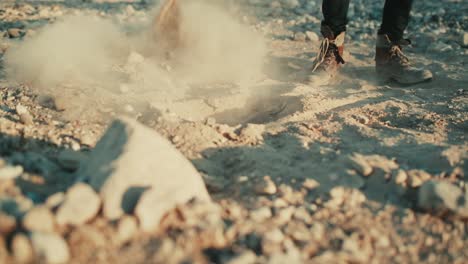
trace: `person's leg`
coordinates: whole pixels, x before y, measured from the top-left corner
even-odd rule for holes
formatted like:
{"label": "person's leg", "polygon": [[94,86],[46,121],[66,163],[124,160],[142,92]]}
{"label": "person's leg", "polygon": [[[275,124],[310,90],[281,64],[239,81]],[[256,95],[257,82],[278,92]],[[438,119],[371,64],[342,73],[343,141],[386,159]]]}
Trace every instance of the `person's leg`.
{"label": "person's leg", "polygon": [[392,42],[397,42],[403,38],[403,34],[409,22],[410,14],[413,0],[386,0],[384,7],[382,23],[378,33],[382,35],[386,33]]}
{"label": "person's leg", "polygon": [[313,65],[312,70],[316,74],[310,76],[309,80],[316,85],[324,85],[329,83],[333,78],[335,76],[340,64],[344,64],[343,55],[344,43],[347,20],[347,14],[350,0],[323,0],[322,3],[323,20],[321,24],[321,34],[323,35],[323,39]]}
{"label": "person's leg", "polygon": [[414,84],[426,81],[432,79],[432,73],[428,70],[412,66],[408,58],[403,54],[402,47],[411,43],[403,39],[403,34],[409,22],[412,0],[386,0],[384,8],[382,24],[378,32],[376,44],[376,70],[379,77],[383,80],[393,80],[406,85]]}
{"label": "person's leg", "polygon": [[[324,18],[322,22],[322,29],[327,26],[331,29],[335,37],[341,33],[345,31],[348,20],[347,19],[347,14],[349,6],[349,0],[322,0],[322,10]],[[324,34],[323,29],[322,34]]]}

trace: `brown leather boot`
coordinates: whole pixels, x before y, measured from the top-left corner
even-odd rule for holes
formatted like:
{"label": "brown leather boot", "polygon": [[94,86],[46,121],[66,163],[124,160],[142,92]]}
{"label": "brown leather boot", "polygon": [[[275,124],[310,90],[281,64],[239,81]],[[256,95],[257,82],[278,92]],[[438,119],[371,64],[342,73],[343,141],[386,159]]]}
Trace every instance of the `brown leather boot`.
{"label": "brown leather boot", "polygon": [[342,57],[343,56],[344,46],[345,32],[340,33],[338,36],[335,36],[332,30],[327,26],[321,26],[321,32],[324,38],[320,45],[319,51],[314,61],[314,64],[312,70],[314,74],[309,77],[309,79],[313,84],[324,85],[329,83],[336,74],[339,68],[340,64],[344,64],[345,62]]}
{"label": "brown leather boot", "polygon": [[392,80],[405,85],[411,85],[427,81],[432,79],[432,74],[429,70],[413,67],[410,63],[408,57],[405,56],[402,51],[402,46],[409,45],[411,41],[403,39],[397,42],[392,42],[387,35],[383,34],[384,35],[378,35],[376,46],[376,55],[375,59],[376,63],[376,72],[379,78],[385,81]]}

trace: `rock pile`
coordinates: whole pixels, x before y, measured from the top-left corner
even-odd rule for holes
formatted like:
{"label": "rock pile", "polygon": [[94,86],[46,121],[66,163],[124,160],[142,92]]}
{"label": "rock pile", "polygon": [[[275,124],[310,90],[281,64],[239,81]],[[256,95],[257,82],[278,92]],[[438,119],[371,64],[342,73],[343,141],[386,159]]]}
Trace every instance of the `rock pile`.
{"label": "rock pile", "polygon": [[[34,256],[48,263],[64,263],[68,261],[71,253],[61,233],[70,228],[78,228],[96,218],[102,208],[103,217],[109,221],[120,219],[118,223],[116,240],[120,243],[127,241],[137,232],[138,228],[148,232],[156,230],[163,216],[172,209],[195,198],[201,202],[210,202],[210,198],[201,177],[191,163],[165,139],[152,130],[131,119],[117,118],[110,126],[89,156],[88,162],[84,163],[76,173],[81,181],[73,185],[64,193],[57,193],[47,199],[44,204],[33,207],[20,217],[22,223],[17,227],[15,217],[0,212],[1,235],[13,234],[18,227],[27,231],[26,235],[18,230],[14,236],[12,247],[14,258],[20,262],[30,261]],[[12,179],[22,173],[21,167],[5,167],[0,169],[3,174],[2,180]]]}

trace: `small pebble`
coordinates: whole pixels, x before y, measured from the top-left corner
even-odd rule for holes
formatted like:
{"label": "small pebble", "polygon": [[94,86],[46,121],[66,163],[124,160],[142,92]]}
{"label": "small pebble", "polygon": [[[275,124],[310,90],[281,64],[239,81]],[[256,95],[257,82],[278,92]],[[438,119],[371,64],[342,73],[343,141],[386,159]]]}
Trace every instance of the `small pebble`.
{"label": "small pebble", "polygon": [[318,35],[314,32],[310,31],[306,31],[307,40],[311,41],[312,42],[318,42],[320,39]]}
{"label": "small pebble", "polygon": [[31,239],[32,245],[36,254],[40,259],[44,259],[46,263],[52,264],[56,264],[67,263],[70,258],[70,252],[67,244],[65,240],[60,236],[56,234],[50,233],[36,232],[31,233]]}
{"label": "small pebble", "polygon": [[20,38],[24,33],[25,32],[21,29],[17,28],[11,28],[7,30],[8,34],[9,37],[12,38]]}
{"label": "small pebble", "polygon": [[11,247],[12,253],[14,258],[17,263],[29,263],[33,260],[34,256],[34,254],[33,249],[31,243],[26,235],[21,233],[17,233],[13,238],[11,243]]}
{"label": "small pebble", "polygon": [[320,186],[320,183],[313,179],[307,178],[309,179],[306,179],[303,183],[303,187],[309,190],[312,190]]}
{"label": "small pebble", "polygon": [[119,220],[117,228],[117,238],[119,243],[124,243],[130,240],[138,230],[138,224],[136,219],[132,216],[124,216]]}
{"label": "small pebble", "polygon": [[59,225],[82,225],[96,216],[100,208],[101,202],[100,198],[96,192],[88,185],[83,183],[78,183],[73,186],[67,191],[64,202],[62,204],[59,208],[56,215],[56,220]]}
{"label": "small pebble", "polygon": [[296,32],[294,35],[294,40],[297,41],[303,42],[306,41],[306,34],[305,34],[301,32]]}
{"label": "small pebble", "polygon": [[19,166],[10,166],[0,167],[0,180],[9,180],[14,179],[20,176],[23,172],[23,167],[18,165]]}
{"label": "small pebble", "polygon": [[271,195],[276,193],[277,192],[277,188],[275,183],[273,182],[269,176],[265,176],[260,182],[256,183],[255,187],[254,188],[256,193],[258,194],[262,194]]}
{"label": "small pebble", "polygon": [[33,232],[33,231],[42,232],[53,232],[55,223],[54,222],[54,216],[48,208],[44,206],[39,206],[30,210],[23,218],[22,222],[22,226],[27,230]]}
{"label": "small pebble", "polygon": [[271,209],[268,207],[262,207],[252,211],[250,214],[251,219],[252,219],[257,222],[261,222],[271,218],[272,214]]}
{"label": "small pebble", "polygon": [[3,236],[5,236],[13,232],[16,228],[16,218],[7,214],[0,212],[0,234]]}

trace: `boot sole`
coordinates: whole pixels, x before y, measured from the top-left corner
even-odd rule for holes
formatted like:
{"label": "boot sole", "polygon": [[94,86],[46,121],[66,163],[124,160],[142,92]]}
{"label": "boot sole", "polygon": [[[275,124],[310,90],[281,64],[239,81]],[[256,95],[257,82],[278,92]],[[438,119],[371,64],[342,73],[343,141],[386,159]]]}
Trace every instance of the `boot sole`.
{"label": "boot sole", "polygon": [[382,82],[383,84],[394,83],[398,84],[401,87],[408,87],[419,84],[423,83],[427,83],[432,81],[433,77],[428,78],[417,82],[406,83],[398,81],[397,79],[390,74],[389,73],[376,70],[376,73],[378,80]]}

